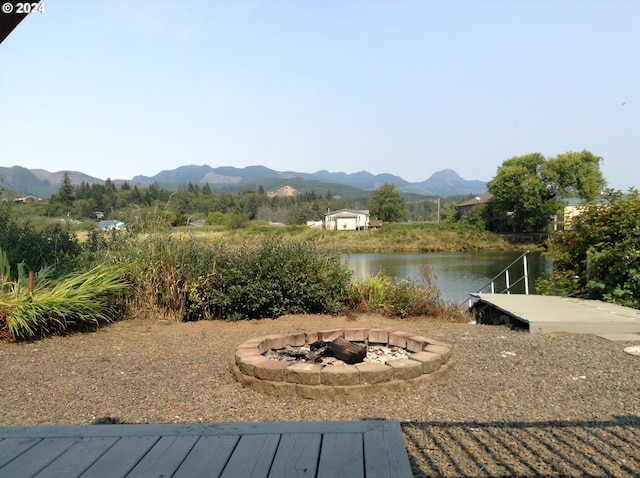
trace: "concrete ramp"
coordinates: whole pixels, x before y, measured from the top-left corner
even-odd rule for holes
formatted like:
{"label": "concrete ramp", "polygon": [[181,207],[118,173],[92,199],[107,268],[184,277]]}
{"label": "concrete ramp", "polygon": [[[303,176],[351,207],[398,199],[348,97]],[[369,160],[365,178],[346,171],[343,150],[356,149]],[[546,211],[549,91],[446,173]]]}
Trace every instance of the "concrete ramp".
{"label": "concrete ramp", "polygon": [[527,325],[530,333],[570,332],[572,333],[611,334],[640,333],[640,310],[599,301],[555,296],[530,295],[518,294],[490,294],[474,293],[470,294],[475,302],[472,308],[478,311],[482,316],[482,323],[504,323],[511,322],[517,325]]}

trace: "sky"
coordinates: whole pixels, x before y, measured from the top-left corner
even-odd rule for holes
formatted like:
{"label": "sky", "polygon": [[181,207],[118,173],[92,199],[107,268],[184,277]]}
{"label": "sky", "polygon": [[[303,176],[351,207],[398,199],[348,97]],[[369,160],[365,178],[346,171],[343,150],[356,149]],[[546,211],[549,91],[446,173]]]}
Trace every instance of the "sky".
{"label": "sky", "polygon": [[565,152],[587,150],[604,159],[600,166],[610,187],[623,190],[640,186],[640,2],[633,0],[438,0],[258,0],[44,0],[45,12],[28,15],[0,46],[0,167],[18,166],[56,171],[80,171],[100,179],[131,179],[136,175],[150,176],[185,165],[236,166],[262,165],[280,171],[314,171],[390,173],[417,183],[444,169],[453,169],[465,179],[491,180],[505,159],[538,151],[548,158]]}

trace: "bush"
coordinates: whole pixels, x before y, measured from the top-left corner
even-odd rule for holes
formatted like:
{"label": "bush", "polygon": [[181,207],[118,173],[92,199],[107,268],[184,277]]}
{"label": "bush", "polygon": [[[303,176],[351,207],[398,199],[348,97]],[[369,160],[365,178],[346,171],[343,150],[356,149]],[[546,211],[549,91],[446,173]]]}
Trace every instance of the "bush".
{"label": "bush", "polygon": [[50,225],[37,229],[28,223],[21,223],[15,220],[11,215],[10,205],[3,203],[0,207],[0,242],[10,264],[24,263],[31,270],[37,271],[46,266],[52,266],[62,272],[71,270],[73,262],[80,253],[81,248],[75,235],[70,233],[69,228],[60,224]]}
{"label": "bush", "polygon": [[218,246],[213,269],[205,275],[200,275],[188,290],[188,320],[204,317],[235,320],[240,319],[273,318],[289,313],[337,313],[343,308],[351,273],[347,266],[341,262],[338,256],[320,254],[314,245],[301,242],[283,242],[270,239],[253,246],[247,246],[235,249]]}
{"label": "bush", "polygon": [[536,281],[536,288],[540,293],[600,300],[636,308],[640,308],[640,193],[632,188],[626,196],[618,191],[609,191],[604,204],[585,204],[582,213],[574,220],[573,229],[560,232],[555,235],[551,244],[550,254],[553,260],[553,271],[550,277]]}
{"label": "bush", "polygon": [[265,318],[273,318],[289,313],[338,313],[344,306],[351,272],[338,256],[321,254],[313,243],[289,242],[267,239],[257,244],[234,248],[220,242],[206,245],[198,244],[192,236],[177,238],[170,235],[153,234],[143,239],[130,241],[125,239],[108,244],[109,249],[96,258],[125,264],[134,285],[128,300],[133,309],[140,310],[165,309],[184,320],[215,319],[231,320]]}

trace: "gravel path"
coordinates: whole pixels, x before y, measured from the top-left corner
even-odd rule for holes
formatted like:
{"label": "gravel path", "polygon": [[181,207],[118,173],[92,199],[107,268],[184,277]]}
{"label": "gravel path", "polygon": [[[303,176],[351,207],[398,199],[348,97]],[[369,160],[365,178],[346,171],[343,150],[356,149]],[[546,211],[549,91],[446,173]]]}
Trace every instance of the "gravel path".
{"label": "gravel path", "polygon": [[[0,425],[65,424],[87,424],[102,420],[134,423],[393,419],[401,422],[415,476],[546,476],[640,476],[640,358],[622,351],[629,343],[611,342],[592,335],[532,335],[502,327],[436,322],[426,319],[401,321],[369,316],[354,319],[320,316],[287,316],[280,319],[230,323],[218,322],[181,323],[135,320],[120,322],[91,333],[52,338],[26,344],[0,343]],[[366,326],[391,327],[452,343],[454,367],[443,383],[425,385],[417,391],[364,396],[352,401],[284,399],[261,394],[237,384],[230,371],[235,346],[249,338],[293,331]]]}

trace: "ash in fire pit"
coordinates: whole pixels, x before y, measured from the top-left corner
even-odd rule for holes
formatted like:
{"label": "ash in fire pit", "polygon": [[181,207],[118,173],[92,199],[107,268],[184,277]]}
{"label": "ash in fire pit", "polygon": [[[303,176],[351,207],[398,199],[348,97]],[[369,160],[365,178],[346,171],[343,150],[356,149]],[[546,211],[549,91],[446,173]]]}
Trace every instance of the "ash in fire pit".
{"label": "ash in fire pit", "polygon": [[383,364],[390,360],[403,359],[409,356],[405,350],[399,348],[380,345],[374,346],[366,346],[348,341],[341,337],[338,337],[331,342],[317,341],[307,346],[288,346],[283,349],[272,349],[265,353],[266,357],[274,360],[294,362],[306,362],[321,363],[325,365],[330,365],[343,363],[351,365],[359,363],[378,363]]}

